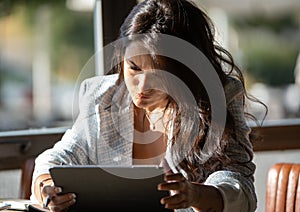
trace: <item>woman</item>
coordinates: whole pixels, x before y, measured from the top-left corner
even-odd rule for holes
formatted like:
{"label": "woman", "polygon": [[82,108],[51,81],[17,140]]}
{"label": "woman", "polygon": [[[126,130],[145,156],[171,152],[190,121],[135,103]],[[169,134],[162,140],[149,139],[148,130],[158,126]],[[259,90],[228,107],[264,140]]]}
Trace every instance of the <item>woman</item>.
{"label": "woman", "polygon": [[[244,108],[246,95],[242,74],[227,51],[215,44],[212,23],[203,11],[187,0],[145,0],[133,8],[121,27],[120,40],[116,43],[116,47],[111,74],[86,80],[81,86],[80,99],[80,113],[74,125],[53,148],[46,151],[37,158],[33,178],[32,199],[42,204],[48,194],[52,196],[49,206],[51,211],[62,211],[76,202],[75,194],[56,195],[62,190],[52,185],[52,181],[48,170],[52,165],[65,164],[114,164],[121,165],[144,164],[155,164],[164,166],[170,169],[165,176],[165,181],[158,185],[158,189],[170,191],[170,195],[160,200],[166,208],[187,211],[254,211],[256,207],[256,196],[253,183],[254,179],[255,166],[253,162],[252,135],[250,140],[250,129],[246,124]],[[176,52],[171,49],[178,46],[184,50]],[[201,60],[201,54],[205,56]]]}

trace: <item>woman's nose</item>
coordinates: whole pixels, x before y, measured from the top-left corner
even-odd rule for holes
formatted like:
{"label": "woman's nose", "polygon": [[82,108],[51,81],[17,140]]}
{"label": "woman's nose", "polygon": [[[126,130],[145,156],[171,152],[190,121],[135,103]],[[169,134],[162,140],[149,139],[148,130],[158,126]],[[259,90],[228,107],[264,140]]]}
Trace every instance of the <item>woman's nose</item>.
{"label": "woman's nose", "polygon": [[140,75],[136,76],[136,81],[135,79],[136,85],[137,87],[139,92],[142,92],[151,88],[151,76],[148,74],[144,73],[142,74],[138,74]]}
{"label": "woman's nose", "polygon": [[140,73],[137,77],[135,86],[136,84],[138,91],[139,92],[143,92],[147,90],[154,89],[160,89],[161,85],[158,84],[160,84],[160,80],[152,73],[150,72],[146,72],[141,74]]}
{"label": "woman's nose", "polygon": [[148,78],[147,74],[140,74],[138,77],[137,83],[137,87],[140,93],[141,92],[142,92],[148,89],[149,86],[147,85],[149,84],[148,81],[149,81]]}

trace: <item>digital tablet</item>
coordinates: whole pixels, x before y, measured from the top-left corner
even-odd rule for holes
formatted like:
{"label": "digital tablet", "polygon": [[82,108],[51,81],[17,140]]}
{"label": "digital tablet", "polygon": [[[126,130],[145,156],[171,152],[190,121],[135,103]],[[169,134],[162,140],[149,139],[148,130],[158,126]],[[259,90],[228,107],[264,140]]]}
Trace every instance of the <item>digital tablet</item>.
{"label": "digital tablet", "polygon": [[164,174],[162,168],[157,166],[142,166],[138,165],[139,166],[67,166],[55,166],[50,169],[50,173],[56,186],[62,187],[63,193],[67,193],[71,192],[76,194],[76,201],[75,205],[71,207],[69,211],[116,211],[120,210],[139,211],[171,211],[164,208],[160,201],[161,198],[168,195],[167,191],[157,191],[157,185],[163,181]]}

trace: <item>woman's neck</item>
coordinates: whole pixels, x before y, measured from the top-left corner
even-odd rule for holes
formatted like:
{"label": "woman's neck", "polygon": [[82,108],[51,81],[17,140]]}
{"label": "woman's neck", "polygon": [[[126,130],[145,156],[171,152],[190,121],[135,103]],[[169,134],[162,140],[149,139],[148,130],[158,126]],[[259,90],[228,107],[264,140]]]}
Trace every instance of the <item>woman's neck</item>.
{"label": "woman's neck", "polygon": [[134,106],[134,129],[140,132],[145,132],[149,130],[150,128],[149,129],[150,124],[146,117],[145,112],[145,110],[141,108]]}
{"label": "woman's neck", "polygon": [[148,112],[145,110],[141,108],[134,106],[134,129],[140,132],[155,131],[162,132],[160,133],[165,133],[166,128],[166,124],[168,121],[168,117],[171,115],[167,112],[169,111],[161,110],[153,110],[152,112]]}

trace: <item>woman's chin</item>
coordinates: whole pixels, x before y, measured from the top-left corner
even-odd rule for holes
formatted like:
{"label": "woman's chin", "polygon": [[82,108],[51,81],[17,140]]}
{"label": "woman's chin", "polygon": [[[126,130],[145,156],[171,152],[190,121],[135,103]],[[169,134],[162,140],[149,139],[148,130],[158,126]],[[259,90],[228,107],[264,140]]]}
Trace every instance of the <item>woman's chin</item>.
{"label": "woman's chin", "polygon": [[133,102],[136,107],[144,109],[150,106],[149,103],[146,102],[146,101],[139,99],[137,99],[134,101]]}

